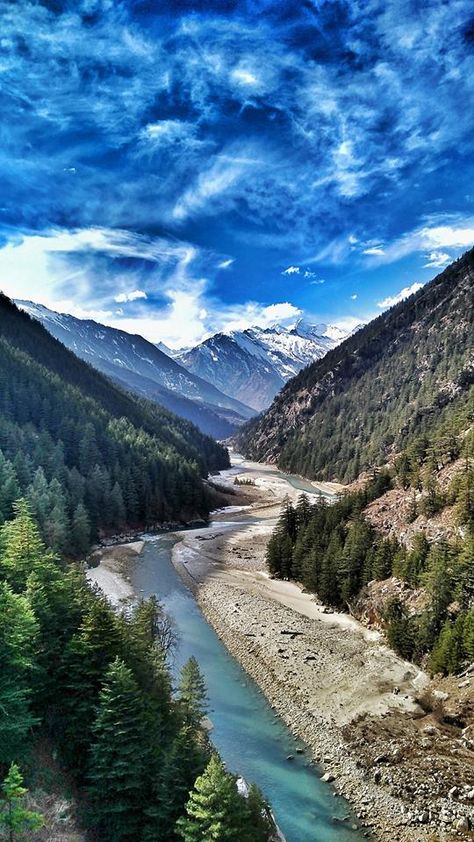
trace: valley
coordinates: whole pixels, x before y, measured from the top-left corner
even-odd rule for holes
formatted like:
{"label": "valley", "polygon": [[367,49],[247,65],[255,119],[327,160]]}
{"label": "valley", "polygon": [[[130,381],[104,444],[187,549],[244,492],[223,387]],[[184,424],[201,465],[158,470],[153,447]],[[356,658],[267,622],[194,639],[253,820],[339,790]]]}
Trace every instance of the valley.
{"label": "valley", "polygon": [[[341,487],[314,484],[276,472],[272,467],[245,462],[234,456],[232,468],[220,473],[216,481],[235,492],[235,480],[242,482],[236,504],[214,513],[210,527],[177,533],[174,539],[157,537],[157,548],[165,541],[176,569],[195,596],[202,611],[232,655],[251,676],[295,736],[302,741],[317,764],[316,776],[324,774],[334,790],[344,795],[354,807],[355,818],[350,822],[375,834],[376,839],[427,840],[443,826],[443,839],[457,838],[470,807],[465,795],[474,787],[473,758],[459,727],[443,721],[442,704],[456,706],[464,692],[451,682],[449,692],[411,663],[407,663],[388,648],[378,630],[366,627],[348,614],[329,611],[294,583],[269,579],[264,562],[265,548],[286,494],[295,500],[303,490],[333,497]],[[171,611],[183,611],[175,597],[166,602],[168,587],[146,557],[126,565],[129,586],[145,594],[157,593]],[[249,770],[276,810],[277,818],[290,810],[287,789],[280,793],[271,774],[261,779],[259,764]],[[235,742],[224,740],[218,729],[213,736],[224,758],[245,771],[245,728],[240,727],[237,754]],[[185,631],[185,652],[197,655],[206,675],[206,643]],[[123,596],[123,566],[112,564],[113,578],[104,585],[111,596]],[[343,838],[331,822],[329,826],[316,824],[319,840],[330,842]],[[287,838],[293,842],[305,842],[313,836],[303,829],[293,828]],[[101,584],[101,565],[88,574]],[[282,764],[293,763],[281,757],[273,774],[278,777]],[[290,786],[294,769],[284,771],[286,786]],[[211,680],[211,707],[215,707]],[[267,745],[265,755],[274,751]]]}

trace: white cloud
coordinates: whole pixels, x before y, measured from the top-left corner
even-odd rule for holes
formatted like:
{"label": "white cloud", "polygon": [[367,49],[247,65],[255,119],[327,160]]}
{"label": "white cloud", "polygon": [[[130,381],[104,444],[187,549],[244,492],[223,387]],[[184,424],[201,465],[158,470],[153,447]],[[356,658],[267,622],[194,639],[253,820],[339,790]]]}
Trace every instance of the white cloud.
{"label": "white cloud", "polygon": [[283,270],[281,274],[284,275],[300,274],[300,267],[298,266],[290,265],[284,270]]}
{"label": "white cloud", "polygon": [[246,149],[234,145],[215,157],[210,165],[206,162],[204,169],[200,172],[191,187],[186,188],[183,193],[174,204],[171,214],[172,219],[177,222],[183,222],[189,218],[201,213],[208,214],[217,213],[221,207],[224,197],[226,210],[231,205],[236,191],[240,193],[242,186],[242,179],[246,177],[249,170],[263,163],[254,155],[252,147],[248,145]]}
{"label": "white cloud", "polygon": [[383,246],[371,246],[365,249],[364,249],[362,253],[368,255],[382,255],[385,253],[383,248],[381,247]]}
{"label": "white cloud", "polygon": [[235,262],[235,258],[229,258],[219,263],[217,268],[220,269],[224,270],[228,268]]}
{"label": "white cloud", "polygon": [[[242,330],[256,325],[264,328],[279,324],[285,325],[292,322],[302,314],[301,310],[289,302],[284,302],[267,305],[263,305],[257,302],[246,302],[245,304],[224,308],[220,316],[220,325],[218,330],[226,332],[232,330]],[[216,328],[213,326],[211,332],[215,332]]]}
{"label": "white cloud", "polygon": [[428,261],[424,264],[424,268],[437,268],[454,259],[463,251],[474,245],[474,218],[465,218],[457,216],[432,216],[425,224],[403,235],[384,248],[374,247],[366,249],[363,253],[371,256],[376,264],[392,263],[417,252],[428,255]]}
{"label": "white cloud", "polygon": [[310,281],[310,285],[320,285],[325,283],[325,279],[321,278],[317,278],[317,279]]}
{"label": "white cloud", "polygon": [[350,296],[351,298],[351,300],[357,300],[358,296],[358,295],[354,293]]}
{"label": "white cloud", "polygon": [[377,302],[377,306],[381,309],[386,309],[391,307],[402,301],[410,296],[415,293],[423,287],[423,283],[418,283],[414,282],[410,287],[406,287],[401,290],[396,294],[392,296],[389,296],[381,301]]}
{"label": "white cloud", "polygon": [[115,302],[119,303],[123,303],[132,302],[141,299],[147,299],[147,294],[142,290],[137,289],[127,293],[121,293],[114,297]]}
{"label": "white cloud", "polygon": [[259,80],[257,76],[256,76],[254,72],[251,72],[243,67],[239,67],[232,71],[231,75],[231,79],[235,82],[242,85],[253,87],[259,84]]}
{"label": "white cloud", "polygon": [[[214,271],[219,265],[214,257],[184,242],[148,239],[124,230],[98,229],[80,229],[75,231],[57,230],[15,238],[0,249],[0,288],[10,297],[36,301],[51,309],[100,322],[176,348],[197,343],[212,333],[234,329],[244,329],[253,325],[268,327],[278,322],[285,324],[299,316],[301,311],[288,301],[269,305],[254,300],[229,306],[210,294],[211,280],[203,275],[207,264]],[[121,278],[118,258],[126,258],[131,267]],[[133,317],[124,314],[124,309],[115,304],[124,304],[135,301]],[[122,288],[130,291],[117,294],[117,280]],[[162,297],[162,303],[158,306],[154,300],[157,293]],[[96,283],[99,270],[102,284]],[[133,287],[129,278],[140,284]]]}
{"label": "white cloud", "polygon": [[426,256],[427,262],[423,264],[423,268],[440,268],[446,265],[450,262],[451,259],[448,253],[438,251],[434,251]]}

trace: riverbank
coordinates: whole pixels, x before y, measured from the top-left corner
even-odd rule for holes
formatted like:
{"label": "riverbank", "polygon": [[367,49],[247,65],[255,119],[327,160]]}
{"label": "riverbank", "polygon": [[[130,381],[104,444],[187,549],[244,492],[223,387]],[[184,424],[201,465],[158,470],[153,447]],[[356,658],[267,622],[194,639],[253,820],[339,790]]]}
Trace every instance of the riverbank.
{"label": "riverbank", "polygon": [[[436,699],[426,676],[412,665],[402,661],[385,646],[378,632],[368,629],[346,614],[327,613],[311,594],[304,594],[295,584],[270,580],[264,571],[264,554],[268,537],[275,524],[286,492],[294,500],[302,493],[285,479],[249,463],[218,477],[217,482],[235,490],[234,481],[241,474],[253,484],[239,487],[230,507],[215,514],[211,527],[180,532],[173,553],[174,566],[194,593],[202,611],[228,649],[254,679],[283,720],[306,746],[333,786],[353,804],[358,822],[380,840],[407,842],[473,838],[463,830],[474,799],[473,755],[460,721],[444,722],[445,687]],[[140,558],[132,552],[127,561],[120,554],[121,547],[106,548],[105,590],[118,602],[130,585],[126,578]],[[90,578],[97,581],[97,567]]]}
{"label": "riverbank", "polygon": [[[379,633],[368,629],[346,614],[327,613],[310,594],[305,594],[295,584],[270,580],[265,572],[264,555],[267,540],[275,524],[285,494],[295,499],[301,492],[260,466],[244,463],[242,476],[254,483],[245,492],[254,496],[249,509],[232,516],[225,512],[218,513],[211,529],[184,532],[172,555],[177,570],[193,590],[204,613],[230,651],[261,688],[277,712],[304,743],[336,789],[352,803],[361,824],[372,830],[377,839],[406,842],[471,838],[463,833],[471,811],[468,796],[474,783],[471,752],[464,746],[460,729],[445,724],[430,700],[431,689],[428,677],[413,665],[401,660],[383,642]],[[257,519],[255,523],[246,523],[251,515]],[[236,470],[227,479],[234,483]]]}

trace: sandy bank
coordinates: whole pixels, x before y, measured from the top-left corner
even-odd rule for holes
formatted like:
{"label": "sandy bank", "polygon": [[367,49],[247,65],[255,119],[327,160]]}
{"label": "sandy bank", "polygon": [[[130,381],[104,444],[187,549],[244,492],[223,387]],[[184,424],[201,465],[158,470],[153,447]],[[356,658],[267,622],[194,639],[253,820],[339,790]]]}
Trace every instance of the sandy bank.
{"label": "sandy bank", "polygon": [[127,569],[130,563],[141,555],[145,545],[145,541],[136,541],[130,543],[101,548],[93,552],[89,560],[94,566],[86,570],[86,577],[89,582],[98,586],[112,603],[116,605],[134,596],[134,592],[129,580]]}

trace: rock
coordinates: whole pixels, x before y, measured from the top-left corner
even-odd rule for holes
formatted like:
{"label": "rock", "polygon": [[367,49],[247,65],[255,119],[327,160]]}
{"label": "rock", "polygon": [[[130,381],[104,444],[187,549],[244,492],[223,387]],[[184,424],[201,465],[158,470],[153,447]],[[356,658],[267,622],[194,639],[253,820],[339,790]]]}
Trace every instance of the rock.
{"label": "rock", "polygon": [[448,794],[449,798],[453,798],[458,794],[458,790],[457,786],[454,786],[449,790]]}
{"label": "rock", "polygon": [[327,772],[321,776],[321,781],[324,782],[330,783],[334,781],[335,780],[335,776],[329,772]]}
{"label": "rock", "polygon": [[380,770],[376,770],[374,774],[374,781],[377,785],[378,784],[381,782],[382,778],[382,774]]}
{"label": "rock", "polygon": [[457,820],[457,821],[455,826],[457,830],[464,831],[464,830],[468,831],[470,828],[470,823],[468,818],[466,817],[462,817]]}
{"label": "rock", "polygon": [[286,759],[288,760],[286,761],[292,761],[294,759],[294,755],[290,754],[291,755],[288,755]]}
{"label": "rock", "polygon": [[432,691],[432,696],[439,701],[445,701],[449,698],[449,694],[443,691],[437,690]]}
{"label": "rock", "polygon": [[470,685],[470,680],[468,679],[466,679],[464,680],[458,684],[458,688],[461,689]]}
{"label": "rock", "polygon": [[419,814],[417,818],[419,823],[422,824],[427,824],[430,818],[429,814],[427,810],[424,810]]}
{"label": "rock", "polygon": [[385,754],[383,754],[378,756],[374,759],[374,763],[377,764],[384,763],[388,762],[389,759],[387,755]]}

